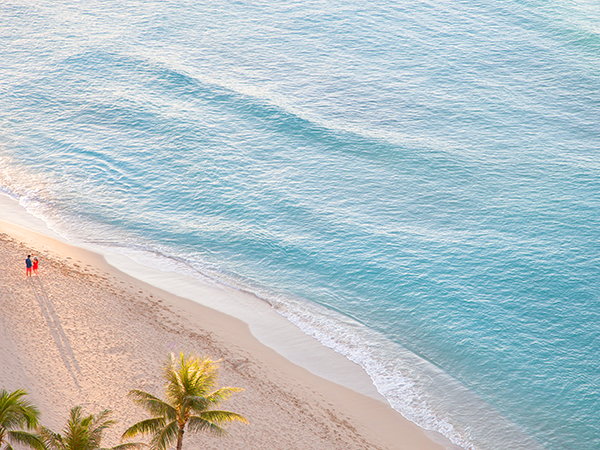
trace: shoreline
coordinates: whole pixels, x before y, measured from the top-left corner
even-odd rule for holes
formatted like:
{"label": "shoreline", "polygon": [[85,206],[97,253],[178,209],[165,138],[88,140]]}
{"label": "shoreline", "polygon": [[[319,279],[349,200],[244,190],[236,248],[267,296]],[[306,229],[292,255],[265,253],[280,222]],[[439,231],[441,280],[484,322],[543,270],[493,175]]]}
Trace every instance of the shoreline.
{"label": "shoreline", "polygon": [[[171,295],[185,299],[236,318],[245,323],[255,338],[287,359],[317,375],[388,404],[387,399],[378,392],[372,381],[363,368],[305,333],[273,309],[271,304],[250,292],[245,292],[218,282],[207,283],[187,275],[171,271],[167,272],[133,260],[131,255],[125,255],[97,247],[87,247],[72,243],[49,228],[44,221],[30,214],[14,200],[8,196],[0,195],[0,205],[4,211],[2,221],[4,216],[9,216],[7,222],[25,230],[34,232],[80,250],[84,250],[100,258],[98,264],[103,264],[105,269],[111,268]],[[27,238],[27,233],[21,232],[23,238]]]}
{"label": "shoreline", "polygon": [[[262,343],[250,330],[251,325],[224,313],[165,291],[120,271],[107,262],[104,256],[66,243],[7,222],[0,222],[0,232],[7,234],[15,241],[36,250],[43,258],[40,268],[40,285],[45,284],[45,265],[57,265],[84,285],[90,277],[100,282],[104,294],[110,292],[111,301],[117,301],[116,309],[138,304],[140,317],[136,318],[141,329],[147,328],[148,322],[157,321],[155,308],[163,318],[169,316],[172,322],[186,323],[181,331],[165,330],[136,337],[139,340],[155,341],[156,351],[162,346],[165,355],[170,351],[192,351],[187,348],[170,348],[179,346],[190,347],[189,343],[176,344],[174,337],[183,334],[208,337],[212,347],[223,356],[222,378],[238,376],[245,380],[244,368],[260,376],[251,378],[255,381],[264,378],[278,388],[285,386],[279,393],[291,391],[294,399],[290,405],[304,405],[312,416],[320,410],[324,418],[317,423],[330,429],[341,428],[344,446],[333,445],[325,448],[348,448],[352,441],[357,448],[440,449],[445,447],[434,441],[443,442],[446,438],[426,431],[404,418],[375,395],[366,394],[321,377],[296,364]],[[300,445],[309,445],[310,437],[289,437],[303,430],[294,430],[294,420],[280,423],[280,433],[293,440],[295,449]],[[82,386],[75,388],[70,396],[81,404],[89,403],[113,409],[111,405],[102,405],[89,399],[102,394],[93,389],[82,397]],[[254,433],[255,443],[246,442],[238,447],[229,439],[214,442],[224,448],[268,448]],[[102,351],[96,348],[96,359],[111,358],[122,353],[128,354],[127,344],[116,349],[112,346]],[[156,387],[160,364],[165,356],[154,361],[155,371],[148,371],[146,383]],[[28,377],[38,397],[44,398],[49,395],[34,377]],[[15,365],[27,366],[21,363],[22,355],[17,352],[10,359],[18,361],[8,372],[20,371]],[[252,423],[256,422],[251,416],[273,413],[264,403],[262,410],[248,415]],[[4,319],[4,339],[12,334],[9,320]],[[73,364],[71,364],[71,377],[75,386],[80,383]],[[55,364],[68,367],[68,351]],[[241,440],[247,430],[237,425],[231,434],[239,434]],[[118,324],[110,323],[110,315],[96,319],[105,326]],[[262,386],[254,394],[265,400],[269,397]],[[65,325],[62,341],[70,343],[69,330]],[[124,392],[140,386],[119,386],[113,388]],[[6,368],[1,375],[4,386],[10,378]],[[350,364],[354,364],[329,349],[322,347]],[[56,426],[60,427],[66,415],[64,411]],[[271,431],[272,424],[256,424]],[[123,296],[132,299],[132,303],[123,304]],[[284,448],[279,446],[284,440],[279,439],[273,448]],[[18,271],[14,276],[25,278],[25,274]],[[170,339],[167,343],[161,333],[167,333]],[[130,411],[125,417],[135,416],[136,412]],[[73,345],[73,360],[78,361]],[[8,286],[7,281],[3,280],[4,291]],[[215,290],[202,293],[208,295],[214,294]],[[271,420],[282,422],[281,418],[275,417]],[[239,381],[230,384],[242,387]],[[446,441],[447,448],[456,448]],[[230,407],[243,415],[244,411]],[[71,299],[69,304],[73,307],[75,299]],[[56,323],[61,324],[59,312]],[[60,342],[55,339],[49,346]],[[243,403],[241,399],[230,403]],[[123,331],[117,326],[114,332]],[[2,311],[5,318],[11,316]],[[45,412],[49,408],[39,407]],[[3,347],[16,347],[12,344]],[[49,321],[44,328],[49,328]],[[306,338],[311,339],[298,330]]]}

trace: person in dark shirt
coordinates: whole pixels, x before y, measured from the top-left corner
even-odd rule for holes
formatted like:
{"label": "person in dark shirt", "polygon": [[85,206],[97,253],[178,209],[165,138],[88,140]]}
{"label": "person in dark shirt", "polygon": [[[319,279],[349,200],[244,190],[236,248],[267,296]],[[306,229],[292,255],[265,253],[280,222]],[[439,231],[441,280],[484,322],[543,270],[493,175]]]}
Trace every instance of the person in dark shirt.
{"label": "person in dark shirt", "polygon": [[28,256],[25,262],[26,262],[26,276],[29,277],[32,275],[32,265],[31,255],[28,255]]}

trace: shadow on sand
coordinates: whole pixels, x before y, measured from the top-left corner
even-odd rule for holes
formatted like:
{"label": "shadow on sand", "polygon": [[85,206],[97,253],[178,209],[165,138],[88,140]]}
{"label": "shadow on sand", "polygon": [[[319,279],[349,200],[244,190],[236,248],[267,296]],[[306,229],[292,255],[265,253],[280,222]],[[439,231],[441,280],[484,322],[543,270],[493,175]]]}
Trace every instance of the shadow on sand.
{"label": "shadow on sand", "polygon": [[75,373],[82,375],[72,348],[58,317],[52,300],[47,294],[40,276],[30,277],[27,281],[35,298],[40,305],[42,313],[47,322],[51,333],[64,364],[78,389],[82,389]]}

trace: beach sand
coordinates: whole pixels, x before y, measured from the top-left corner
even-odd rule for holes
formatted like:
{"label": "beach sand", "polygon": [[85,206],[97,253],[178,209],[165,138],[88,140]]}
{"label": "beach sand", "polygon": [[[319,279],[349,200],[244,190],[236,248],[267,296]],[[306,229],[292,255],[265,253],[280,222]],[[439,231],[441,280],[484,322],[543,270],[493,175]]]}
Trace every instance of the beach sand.
{"label": "beach sand", "polygon": [[[147,416],[126,397],[129,389],[142,389],[163,398],[161,367],[170,352],[192,353],[222,360],[220,384],[245,388],[220,406],[245,415],[251,424],[234,423],[228,426],[228,437],[185,435],[184,448],[237,449],[400,449],[439,450],[445,448],[422,429],[405,419],[384,402],[324,379],[293,363],[257,340],[251,333],[247,324],[233,317],[168,293],[129,276],[109,265],[102,256],[0,220],[0,388],[11,390],[22,388],[30,392],[30,399],[40,408],[42,424],[58,431],[64,426],[69,408],[80,404],[88,414],[111,408],[119,423],[105,435],[103,446],[117,445],[122,430]],[[26,278],[24,260],[27,254],[37,255],[41,259],[39,276]]]}

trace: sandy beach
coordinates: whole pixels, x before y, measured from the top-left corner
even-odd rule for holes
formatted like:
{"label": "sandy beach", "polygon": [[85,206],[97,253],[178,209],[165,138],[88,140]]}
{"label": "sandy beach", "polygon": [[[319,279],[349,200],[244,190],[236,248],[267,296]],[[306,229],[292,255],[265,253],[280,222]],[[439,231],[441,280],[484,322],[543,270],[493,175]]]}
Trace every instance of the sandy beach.
{"label": "sandy beach", "polygon": [[[206,435],[186,437],[183,448],[245,449],[443,449],[425,431],[408,421],[383,402],[317,376],[291,362],[257,340],[242,321],[146,284],[115,269],[101,256],[0,220],[0,386],[9,390],[24,388],[42,412],[42,424],[56,430],[62,429],[70,407],[81,404],[89,414],[110,408],[119,422],[106,436],[104,446],[116,445],[123,430],[145,416],[125,395],[131,389],[142,389],[162,397],[161,366],[169,352],[194,353],[221,360],[221,384],[245,388],[222,406],[240,413],[249,419],[250,425],[235,423],[228,427],[229,437],[219,439]],[[41,259],[39,275],[26,279],[24,260],[27,254],[35,254]]]}

